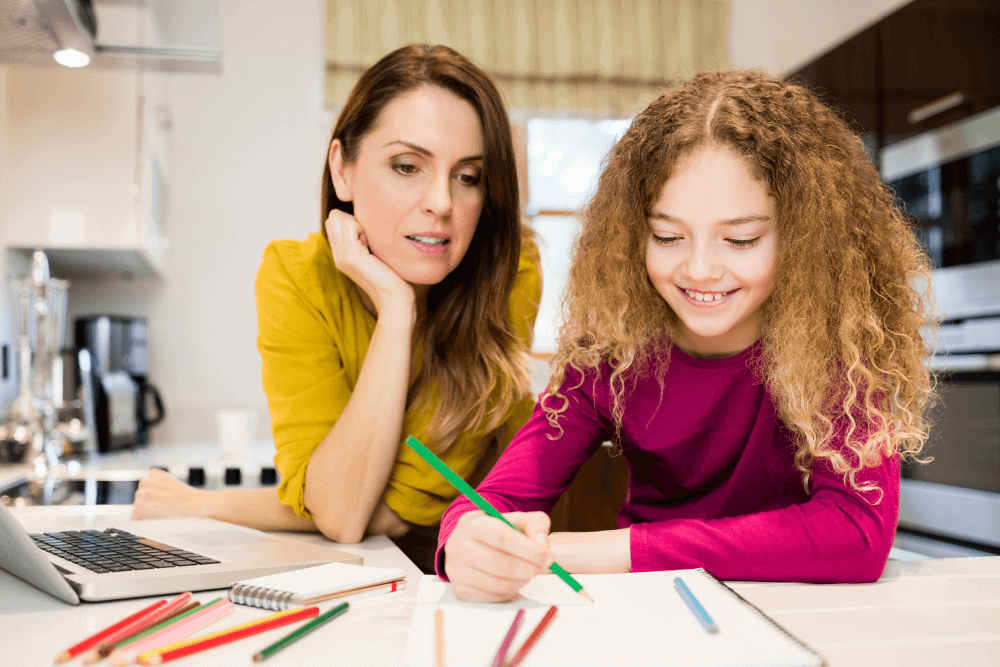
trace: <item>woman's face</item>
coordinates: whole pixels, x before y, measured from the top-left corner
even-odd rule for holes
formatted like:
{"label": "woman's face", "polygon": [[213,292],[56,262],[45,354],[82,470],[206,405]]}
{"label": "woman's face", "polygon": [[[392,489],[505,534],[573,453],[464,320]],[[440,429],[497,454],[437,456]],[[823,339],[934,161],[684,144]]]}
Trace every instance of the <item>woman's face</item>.
{"label": "woman's face", "polygon": [[362,140],[354,163],[343,162],[339,140],[331,145],[330,162],[335,190],[339,199],[353,202],[354,216],[365,233],[370,251],[406,281],[415,286],[437,284],[459,265],[471,242],[484,204],[482,179],[484,145],[479,115],[470,103],[441,88],[425,86],[397,97],[384,108],[377,123]]}
{"label": "woman's face", "polygon": [[761,307],[771,292],[775,259],[777,220],[777,205],[764,183],[755,178],[747,162],[729,147],[707,147],[683,159],[665,184],[648,217],[650,233],[646,254],[647,271],[654,286],[680,320],[676,343],[684,352],[703,357],[720,357],[732,355],[750,346],[760,335]]}

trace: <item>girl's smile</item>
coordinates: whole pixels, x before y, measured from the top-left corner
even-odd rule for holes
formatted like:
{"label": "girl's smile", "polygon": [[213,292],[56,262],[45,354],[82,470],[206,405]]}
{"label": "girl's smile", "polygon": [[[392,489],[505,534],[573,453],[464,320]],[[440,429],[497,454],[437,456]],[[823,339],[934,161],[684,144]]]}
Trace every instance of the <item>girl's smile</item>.
{"label": "girl's smile", "polygon": [[717,357],[733,355],[751,345],[760,336],[760,308],[770,294],[773,276],[777,222],[777,205],[764,183],[756,178],[747,162],[730,148],[710,146],[681,160],[663,187],[648,216],[650,232],[646,255],[647,270],[650,280],[680,321],[675,342],[683,351],[696,356]]}

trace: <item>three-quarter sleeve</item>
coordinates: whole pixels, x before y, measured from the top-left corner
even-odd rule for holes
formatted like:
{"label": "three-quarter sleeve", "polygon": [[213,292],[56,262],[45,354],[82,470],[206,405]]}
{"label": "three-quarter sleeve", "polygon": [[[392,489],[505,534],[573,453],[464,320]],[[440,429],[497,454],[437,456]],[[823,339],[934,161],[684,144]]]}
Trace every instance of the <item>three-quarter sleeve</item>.
{"label": "three-quarter sleeve", "polygon": [[258,349],[262,358],[262,382],[268,401],[276,450],[275,463],[283,478],[277,496],[300,516],[311,517],[304,503],[305,473],[310,456],[342,413],[353,391],[334,335],[325,313],[315,305],[313,296],[302,290],[303,281],[296,279],[295,272],[308,269],[296,261],[297,257],[279,251],[278,241],[268,246],[257,275],[256,290],[258,317]]}

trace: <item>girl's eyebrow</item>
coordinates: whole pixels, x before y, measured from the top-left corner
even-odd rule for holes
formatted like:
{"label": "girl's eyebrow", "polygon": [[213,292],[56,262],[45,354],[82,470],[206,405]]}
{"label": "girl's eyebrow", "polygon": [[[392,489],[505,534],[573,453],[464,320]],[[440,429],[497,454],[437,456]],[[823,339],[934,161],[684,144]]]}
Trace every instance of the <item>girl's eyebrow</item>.
{"label": "girl's eyebrow", "polygon": [[[722,225],[733,226],[757,222],[767,222],[772,220],[772,217],[767,215],[748,215],[720,221]],[[651,219],[661,220],[667,222],[674,222],[679,224],[683,224],[682,220],[668,214],[654,211],[647,216]]]}
{"label": "girl's eyebrow", "polygon": [[[418,145],[402,140],[394,140],[383,145],[383,148],[391,145],[398,144],[402,145],[416,152],[431,158],[435,157],[431,151]],[[460,163],[483,160],[483,155],[473,155],[471,156],[463,157],[456,162]]]}

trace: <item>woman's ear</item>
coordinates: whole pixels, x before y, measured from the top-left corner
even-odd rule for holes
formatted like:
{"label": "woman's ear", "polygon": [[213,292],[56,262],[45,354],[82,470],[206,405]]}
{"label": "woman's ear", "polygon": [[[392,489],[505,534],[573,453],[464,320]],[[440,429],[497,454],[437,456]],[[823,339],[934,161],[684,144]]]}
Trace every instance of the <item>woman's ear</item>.
{"label": "woman's ear", "polygon": [[328,158],[332,183],[338,199],[343,202],[349,202],[353,200],[352,187],[353,165],[346,162],[343,157],[343,146],[339,139],[334,139],[331,143]]}

